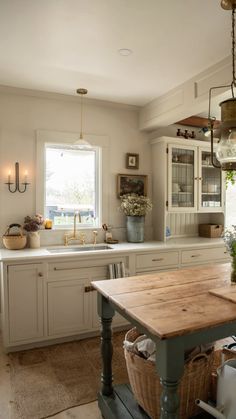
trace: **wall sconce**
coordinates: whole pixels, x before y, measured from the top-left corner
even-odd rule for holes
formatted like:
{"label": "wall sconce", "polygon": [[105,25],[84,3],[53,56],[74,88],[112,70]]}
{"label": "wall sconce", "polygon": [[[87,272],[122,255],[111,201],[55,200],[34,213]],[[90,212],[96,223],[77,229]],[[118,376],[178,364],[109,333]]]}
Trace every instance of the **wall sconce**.
{"label": "wall sconce", "polygon": [[[13,182],[11,182],[11,171],[8,172],[8,182],[4,183],[9,186],[8,187],[9,192],[14,193],[18,191],[19,193],[23,193],[26,191],[27,187],[30,183],[28,182],[27,181],[28,172],[26,170],[24,174],[25,177],[24,182],[20,183],[23,185],[23,187],[24,188],[20,189],[20,184],[19,168],[19,164],[17,161],[15,164],[15,181]],[[13,189],[12,187],[11,189],[11,185],[14,185]]]}

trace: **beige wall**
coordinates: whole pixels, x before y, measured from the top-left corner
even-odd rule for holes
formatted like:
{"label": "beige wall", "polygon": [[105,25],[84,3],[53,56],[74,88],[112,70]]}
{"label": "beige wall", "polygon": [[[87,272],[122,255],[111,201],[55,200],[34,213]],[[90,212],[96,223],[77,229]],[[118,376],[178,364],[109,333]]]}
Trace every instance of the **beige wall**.
{"label": "beige wall", "polygon": [[[15,222],[22,223],[25,215],[32,215],[36,212],[35,197],[37,180],[35,176],[36,170],[36,130],[46,130],[70,132],[79,132],[80,126],[80,108],[78,102],[69,99],[36,97],[2,93],[0,97],[0,171],[1,175],[0,190],[0,230],[2,235],[8,224]],[[108,191],[103,191],[109,195],[109,207],[108,220],[102,220],[113,225],[116,236],[122,240],[125,236],[125,218],[118,210],[119,201],[116,196],[116,173],[133,173],[147,174],[149,181],[149,196],[151,196],[151,186],[150,147],[148,141],[147,134],[140,132],[138,128],[138,110],[127,107],[120,107],[109,104],[100,103],[96,101],[87,104],[85,109],[84,118],[85,133],[108,136],[110,144],[109,149],[110,156],[107,170],[108,180]],[[15,161],[20,161],[21,170],[27,168],[29,172],[29,180],[31,184],[27,192],[23,194],[16,193],[12,194],[8,192],[7,187],[4,183],[7,179],[7,172],[10,167],[13,171]],[[125,152],[134,152],[140,154],[140,167],[138,171],[134,171],[125,169]],[[43,244],[60,242],[62,238],[62,233],[44,232],[41,236]],[[146,218],[146,228],[147,238],[151,238],[151,215]],[[100,241],[104,236],[100,234]]]}

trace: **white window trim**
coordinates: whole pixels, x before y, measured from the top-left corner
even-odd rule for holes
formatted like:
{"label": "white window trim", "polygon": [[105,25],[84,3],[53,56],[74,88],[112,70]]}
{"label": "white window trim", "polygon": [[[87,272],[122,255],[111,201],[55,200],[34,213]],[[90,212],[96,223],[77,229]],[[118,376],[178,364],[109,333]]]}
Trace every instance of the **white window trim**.
{"label": "white window trim", "polygon": [[[36,213],[44,214],[45,204],[45,171],[46,161],[45,144],[73,144],[79,139],[79,133],[65,132],[57,131],[37,130],[36,133]],[[99,157],[99,183],[98,187],[99,193],[99,225],[95,228],[101,228],[103,223],[108,221],[108,194],[104,192],[108,190],[108,181],[109,153],[109,138],[105,136],[90,134],[85,134],[84,139],[90,143],[93,148],[100,148]],[[94,226],[86,226],[84,225],[78,228],[85,229],[94,229]],[[68,230],[73,228],[66,227],[57,228],[54,230]]]}

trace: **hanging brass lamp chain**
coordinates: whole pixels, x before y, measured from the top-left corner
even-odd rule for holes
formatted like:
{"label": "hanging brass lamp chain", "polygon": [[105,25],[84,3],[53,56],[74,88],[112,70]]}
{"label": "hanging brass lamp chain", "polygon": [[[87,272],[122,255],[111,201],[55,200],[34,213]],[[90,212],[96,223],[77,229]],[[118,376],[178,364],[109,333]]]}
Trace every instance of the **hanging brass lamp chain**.
{"label": "hanging brass lamp chain", "polygon": [[83,139],[83,98],[88,92],[88,90],[83,88],[80,88],[76,90],[76,93],[80,95],[81,99],[81,117],[80,134],[80,139]]}
{"label": "hanging brass lamp chain", "polygon": [[232,44],[232,77],[233,75],[232,83],[232,92],[234,98],[233,86],[234,87],[236,87],[235,67],[235,11],[236,7],[235,4],[232,8]]}

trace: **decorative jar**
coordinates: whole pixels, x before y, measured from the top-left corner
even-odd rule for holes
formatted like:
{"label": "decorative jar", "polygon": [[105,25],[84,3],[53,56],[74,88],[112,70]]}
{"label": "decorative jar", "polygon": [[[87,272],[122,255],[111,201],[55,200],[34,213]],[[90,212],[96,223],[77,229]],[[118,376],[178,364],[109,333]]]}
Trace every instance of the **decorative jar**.
{"label": "decorative jar", "polygon": [[145,217],[143,216],[127,216],[127,241],[133,243],[139,243],[144,242],[144,229]]}
{"label": "decorative jar", "polygon": [[40,235],[38,231],[32,231],[34,232],[29,232],[28,236],[29,238],[29,247],[33,249],[40,248]]}

